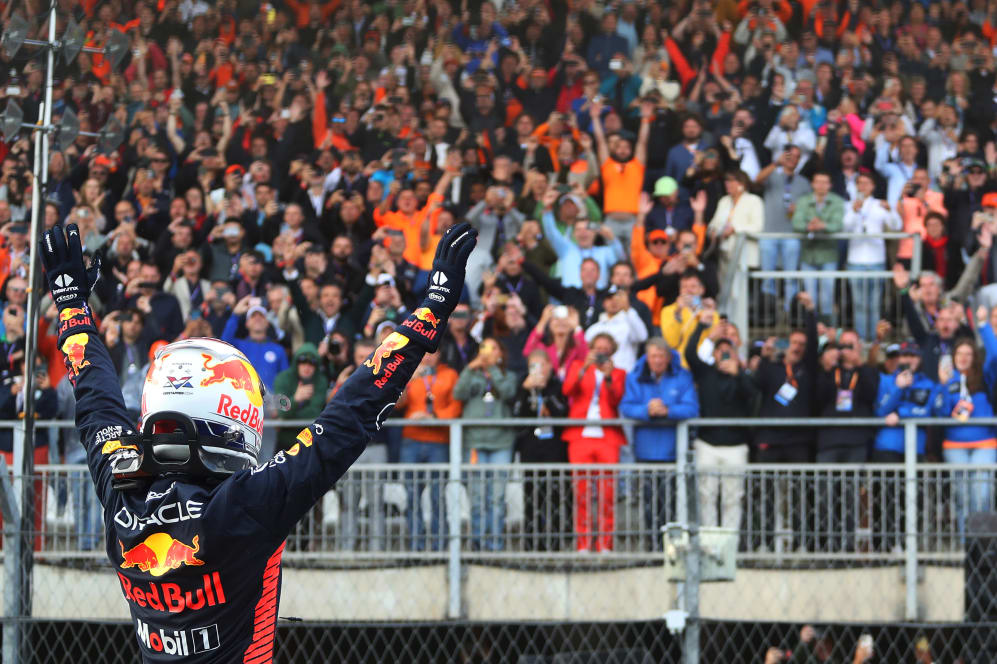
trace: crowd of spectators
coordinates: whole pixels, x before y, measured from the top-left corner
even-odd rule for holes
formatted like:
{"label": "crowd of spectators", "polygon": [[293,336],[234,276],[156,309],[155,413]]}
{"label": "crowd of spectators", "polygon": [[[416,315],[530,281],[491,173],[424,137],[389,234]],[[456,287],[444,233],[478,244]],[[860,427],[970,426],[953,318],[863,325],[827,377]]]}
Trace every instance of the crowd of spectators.
{"label": "crowd of spectators", "polygon": [[[700,428],[692,441],[701,467],[727,469],[749,463],[898,461],[902,456],[901,418],[930,415],[966,420],[992,414],[997,348],[990,312],[997,301],[997,164],[995,78],[997,4],[770,0],[623,0],[309,1],[94,0],[59,4],[59,31],[71,15],[85,27],[90,46],[100,47],[115,29],[132,44],[120,73],[100,54],[83,53],[69,66],[57,60],[54,116],[73,108],[84,130],[96,131],[113,115],[126,127],[124,144],[106,155],[86,136],[50,156],[42,222],[79,224],[88,254],[102,257],[104,271],[93,300],[131,412],[138,414],[145,367],[159,343],[211,335],[239,346],[281,403],[268,418],[309,419],[419,300],[439,234],[463,218],[480,230],[461,304],[395,410],[409,425],[385,430],[360,461],[444,462],[449,434],[420,419],[528,416],[635,420],[635,426],[477,427],[464,431],[464,459],[483,468],[471,491],[473,544],[482,550],[502,548],[506,474],[486,468],[514,461],[590,463],[673,462],[676,420],[694,417],[884,417],[883,429]],[[15,418],[21,407],[33,149],[25,135],[0,146],[0,267],[2,314],[0,417]],[[571,495],[543,494],[574,504],[572,525],[530,512],[536,527],[573,528],[580,551],[613,547],[615,481],[597,473],[575,473]],[[994,428],[954,424],[920,436],[918,454],[963,463],[997,463]],[[64,364],[54,341],[55,307],[45,300],[40,308],[39,416],[70,412]],[[793,329],[782,337],[737,328],[722,309],[735,275],[755,268],[811,273],[803,279],[764,279],[755,301],[758,330]],[[0,67],[1,91],[35,121],[43,95],[43,55],[26,47]],[[704,523],[737,527],[742,520],[743,481],[726,471],[699,484]],[[958,518],[992,501],[991,480],[964,473]],[[80,462],[83,453],[69,431],[57,445],[40,435],[36,459]],[[884,241],[875,235],[893,229],[922,235],[924,270],[911,276],[913,242]],[[42,2],[22,6],[34,34],[46,29]],[[411,516],[422,487],[433,477],[407,475]],[[429,528],[439,535],[446,516],[434,508]],[[883,314],[895,297],[902,302],[903,318]],[[893,269],[893,284],[862,273]],[[836,269],[856,272],[849,280],[820,275]],[[9,455],[10,430],[0,430],[0,450]],[[826,236],[839,230],[858,234],[843,242]],[[290,441],[283,432],[269,441],[278,450]],[[411,517],[413,538],[426,525]]]}

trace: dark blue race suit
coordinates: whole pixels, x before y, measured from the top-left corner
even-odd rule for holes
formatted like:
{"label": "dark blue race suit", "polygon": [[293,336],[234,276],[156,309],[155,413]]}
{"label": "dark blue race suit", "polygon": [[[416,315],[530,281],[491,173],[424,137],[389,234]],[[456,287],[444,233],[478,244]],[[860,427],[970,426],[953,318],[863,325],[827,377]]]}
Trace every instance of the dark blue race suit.
{"label": "dark blue race suit", "polygon": [[111,458],[121,436],[135,427],[127,415],[115,369],[87,310],[78,309],[63,321],[60,338],[76,391],[78,428],[87,448],[88,462],[105,515],[106,549],[131,612],[144,662],[271,663],[281,583],[281,557],[287,536],[297,522],[352,465],[400,395],[426,350],[434,348],[444,322],[421,307],[392,335],[346,381],[315,422],[298,434],[298,444],[251,470],[240,471],[217,484],[197,484],[182,476],[156,478],[146,491],[122,491],[112,488]]}

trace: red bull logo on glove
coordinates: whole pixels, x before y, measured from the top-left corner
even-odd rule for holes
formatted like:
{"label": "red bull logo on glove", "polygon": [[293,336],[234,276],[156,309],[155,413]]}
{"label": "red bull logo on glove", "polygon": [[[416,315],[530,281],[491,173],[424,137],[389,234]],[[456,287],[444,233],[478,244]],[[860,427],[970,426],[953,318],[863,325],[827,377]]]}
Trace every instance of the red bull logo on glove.
{"label": "red bull logo on glove", "polygon": [[372,374],[376,376],[381,373],[382,367],[391,356],[409,343],[409,339],[400,333],[391,332],[377,348],[369,359],[364,362],[364,365],[372,369]]}
{"label": "red bull logo on glove", "polygon": [[142,572],[146,572],[157,577],[176,569],[183,565],[201,566],[205,563],[194,555],[199,551],[199,536],[194,536],[192,546],[174,538],[166,533],[154,533],[138,544],[130,549],[125,550],[123,544],[119,541],[123,560],[119,567],[124,568],[135,568]]}
{"label": "red bull logo on glove", "polygon": [[92,364],[85,357],[86,346],[89,342],[89,335],[86,333],[80,333],[68,337],[63,344],[62,350],[65,355],[69,370],[73,376],[78,376],[81,369]]}
{"label": "red bull logo on glove", "polygon": [[435,338],[437,334],[437,328],[440,322],[434,313],[429,308],[423,307],[419,307],[413,313],[413,317],[406,320],[402,324],[402,326],[410,329],[425,338],[431,340]]}
{"label": "red bull logo on glove", "polygon": [[59,320],[62,322],[69,320],[77,316],[86,316],[88,312],[85,308],[79,307],[71,307],[60,310],[59,314]]}
{"label": "red bull logo on glove", "polygon": [[263,397],[260,388],[260,381],[257,373],[250,363],[244,360],[237,358],[211,365],[212,357],[203,353],[204,363],[203,368],[210,374],[200,382],[201,387],[228,381],[235,388],[245,393],[249,399],[250,403],[258,408],[263,406]]}

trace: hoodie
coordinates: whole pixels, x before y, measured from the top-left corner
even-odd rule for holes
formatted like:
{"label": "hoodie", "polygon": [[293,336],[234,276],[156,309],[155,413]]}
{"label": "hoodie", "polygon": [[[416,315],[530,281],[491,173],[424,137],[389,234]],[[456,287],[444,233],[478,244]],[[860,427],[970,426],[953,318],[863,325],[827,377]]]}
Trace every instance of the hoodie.
{"label": "hoodie", "polygon": [[[321,413],[325,403],[329,385],[327,378],[318,367],[318,351],[314,344],[305,341],[294,353],[291,366],[278,374],[274,381],[274,392],[287,398],[291,405],[287,410],[282,411],[278,410],[278,419],[315,419]],[[300,359],[307,356],[312,357],[316,362],[316,369],[311,378],[305,380],[299,379],[297,366]],[[291,427],[282,427],[278,433],[278,449],[284,449],[294,443],[297,432]],[[315,387],[309,399],[299,402],[294,399],[299,383],[311,384]]]}
{"label": "hoodie", "polygon": [[[627,375],[624,396],[620,404],[620,413],[625,417],[650,423],[635,427],[634,438],[635,457],[637,461],[676,461],[676,444],[675,421],[697,417],[699,408],[696,390],[691,373],[682,367],[679,353],[671,350],[671,359],[668,367],[661,377],[656,379],[647,367],[645,355],[640,358],[631,372]],[[647,404],[654,398],[660,398],[668,408],[668,416],[652,418],[648,415]]]}

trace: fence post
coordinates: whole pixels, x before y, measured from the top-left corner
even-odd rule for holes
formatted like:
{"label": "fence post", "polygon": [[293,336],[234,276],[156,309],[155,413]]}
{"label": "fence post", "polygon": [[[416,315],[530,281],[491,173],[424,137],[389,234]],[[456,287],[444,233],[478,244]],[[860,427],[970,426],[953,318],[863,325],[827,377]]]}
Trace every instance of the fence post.
{"label": "fence post", "polygon": [[22,628],[24,624],[22,620],[19,592],[22,574],[20,549],[21,541],[18,531],[20,516],[15,488],[8,477],[8,468],[4,459],[0,456],[0,512],[3,516],[4,573],[3,622],[2,636],[3,640],[2,655],[2,662],[16,662],[20,660]]}
{"label": "fence post", "polygon": [[698,495],[696,483],[696,461],[688,439],[688,423],[680,422],[678,426],[678,458],[685,459],[681,477],[685,480],[683,490],[678,492],[685,495],[685,513],[682,517],[687,526],[689,534],[689,546],[686,559],[686,575],[684,591],[687,616],[684,634],[683,653],[683,664],[699,664],[700,635],[699,596],[701,561],[701,553],[699,543],[699,516]]}
{"label": "fence post", "polygon": [[908,421],[904,423],[904,434],[905,450],[904,454],[905,514],[905,582],[906,597],[905,604],[905,620],[916,620],[918,616],[918,553],[917,544],[918,540],[917,525],[917,424]]}
{"label": "fence post", "polygon": [[448,535],[448,619],[459,619],[462,614],[461,553],[460,549],[461,521],[460,494],[461,480],[462,440],[463,425],[459,422],[449,424],[450,442],[449,468],[446,492]]}

